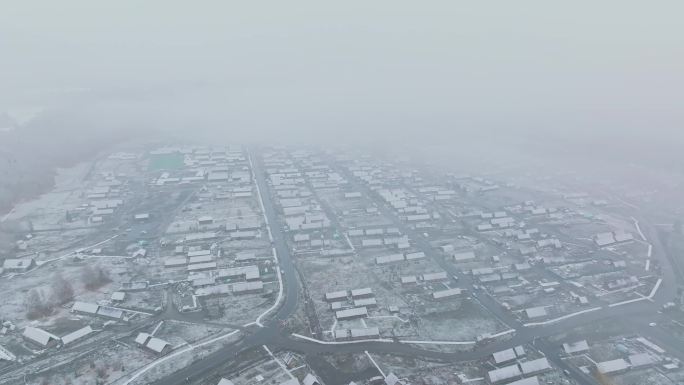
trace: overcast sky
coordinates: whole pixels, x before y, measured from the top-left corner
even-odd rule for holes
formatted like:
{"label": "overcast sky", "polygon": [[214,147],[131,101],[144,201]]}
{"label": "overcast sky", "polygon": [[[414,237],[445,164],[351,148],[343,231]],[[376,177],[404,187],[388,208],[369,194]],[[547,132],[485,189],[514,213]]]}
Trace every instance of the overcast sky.
{"label": "overcast sky", "polygon": [[433,1],[211,1],[17,1],[3,0],[0,15],[0,110],[37,105],[93,105],[125,124],[136,121],[155,127],[220,128],[231,134],[272,137],[276,134],[327,138],[393,135],[433,140],[454,139],[463,132],[482,135],[535,132],[563,137],[579,132],[608,138],[620,131],[632,138],[667,133],[681,140],[684,120],[684,7],[682,1],[501,1],[497,2]]}

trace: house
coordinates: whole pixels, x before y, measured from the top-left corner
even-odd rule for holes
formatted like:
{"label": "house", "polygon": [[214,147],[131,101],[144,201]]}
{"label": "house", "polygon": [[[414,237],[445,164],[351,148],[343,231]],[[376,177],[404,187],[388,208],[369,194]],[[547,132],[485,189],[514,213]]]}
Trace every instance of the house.
{"label": "house", "polygon": [[658,358],[648,353],[636,353],[638,354],[633,354],[628,357],[629,362],[632,368],[644,367],[653,365],[659,362]]}
{"label": "house", "polygon": [[208,270],[212,270],[217,268],[217,263],[215,262],[204,262],[206,263],[202,263],[192,264],[187,266],[187,271],[190,272],[203,271]]}
{"label": "house", "polygon": [[2,346],[0,346],[0,361],[4,360],[7,361],[16,361],[17,357],[11,352]]}
{"label": "house", "polygon": [[235,261],[238,262],[248,262],[256,260],[256,255],[255,253],[247,252],[240,252],[235,255]]}
{"label": "house", "polygon": [[448,280],[448,276],[446,272],[442,271],[442,272],[429,273],[425,274],[422,275],[422,280],[425,282],[434,282]]}
{"label": "house", "polygon": [[443,245],[439,247],[440,251],[444,253],[450,253],[454,251],[454,246],[450,244],[446,245]]}
{"label": "house", "polygon": [[13,273],[22,273],[27,271],[31,269],[35,265],[35,261],[31,258],[17,258],[15,259],[11,258],[7,258],[3,263],[2,268],[4,272]]}
{"label": "house", "polygon": [[589,347],[587,341],[585,340],[580,340],[582,341],[578,341],[571,343],[565,343],[562,345],[565,353],[568,354],[583,353],[589,351]]}
{"label": "house", "polygon": [[231,381],[227,379],[223,378],[221,378],[217,385],[233,385],[235,384]]}
{"label": "house", "polygon": [[97,312],[99,308],[99,305],[91,303],[76,301],[73,305],[71,311],[77,313],[91,315],[97,315]]}
{"label": "house", "polygon": [[376,257],[376,264],[379,265],[384,265],[394,263],[401,262],[405,260],[405,258],[403,254],[391,254],[391,255]]}
{"label": "house", "polygon": [[231,293],[233,284],[221,284],[219,285],[209,286],[196,289],[194,294],[198,297],[206,297],[226,295]]}
{"label": "house", "polygon": [[492,370],[487,373],[487,378],[491,384],[495,384],[494,385],[506,382],[520,376],[522,374],[517,364],[515,364]]}
{"label": "house", "polygon": [[90,326],[86,326],[66,335],[61,338],[61,340],[64,345],[68,345],[89,335],[95,331]]}
{"label": "house", "polygon": [[375,327],[370,328],[356,329],[350,329],[349,332],[352,340],[368,339],[372,339],[379,338],[380,334],[379,328]]}
{"label": "house", "polygon": [[161,339],[155,337],[151,337],[146,345],[147,348],[160,355],[164,355],[168,353],[168,352],[172,350],[172,345],[167,342]]}
{"label": "house", "polygon": [[113,293],[112,292],[111,300],[114,302],[122,302],[125,300],[126,294],[126,293],[121,291],[117,291]]}
{"label": "house", "polygon": [[594,239],[595,244],[599,247],[602,247],[610,245],[616,243],[616,241],[612,232],[607,232],[605,233],[600,233],[595,236]]}
{"label": "house", "polygon": [[366,317],[368,316],[367,307],[360,307],[358,308],[354,308],[342,310],[336,312],[336,317],[338,320],[342,320]]}
{"label": "house", "polygon": [[493,353],[493,357],[495,364],[499,365],[500,364],[509,362],[514,360],[518,357],[517,356],[513,348],[511,348]]}
{"label": "house", "polygon": [[298,234],[294,234],[293,237],[294,242],[306,242],[310,240],[310,236],[309,234],[305,234],[297,233]]}
{"label": "house", "polygon": [[303,385],[321,385],[317,378],[315,377],[310,373],[308,373],[302,381]]}
{"label": "house", "polygon": [[398,377],[393,373],[389,373],[384,379],[385,385],[400,385],[402,384]]}
{"label": "house", "polygon": [[163,340],[153,336],[147,333],[142,332],[138,334],[135,340],[137,344],[146,348],[160,355],[164,355],[168,353],[173,347],[167,342]]}
{"label": "house", "polygon": [[519,248],[519,251],[522,256],[526,256],[533,255],[537,250],[535,246],[523,246]]}
{"label": "house", "polygon": [[472,251],[466,251],[462,252],[458,252],[453,255],[453,258],[456,263],[460,263],[473,261],[477,258],[476,257],[475,253]]}
{"label": "house", "polygon": [[458,288],[453,288],[451,289],[444,290],[440,291],[437,291],[432,293],[432,297],[434,300],[438,300],[447,299],[460,296],[462,293],[462,289]]}
{"label": "house", "polygon": [[354,306],[357,307],[363,307],[361,306],[369,307],[373,307],[377,306],[377,303],[375,298],[371,297],[367,298],[362,298],[353,300]]}
{"label": "house", "polygon": [[360,289],[355,289],[351,290],[351,295],[353,299],[364,298],[373,296],[373,292],[371,288],[362,288]]}
{"label": "house", "polygon": [[329,302],[332,302],[342,300],[346,300],[348,296],[348,291],[345,290],[341,291],[329,292],[325,294],[325,300]]}
{"label": "house", "polygon": [[105,306],[100,306],[97,312],[97,315],[107,318],[109,318],[119,320],[123,319],[125,313],[121,310],[116,308]]}
{"label": "house", "polygon": [[364,230],[362,229],[352,229],[348,231],[348,235],[351,237],[359,237],[364,235]]}
{"label": "house", "polygon": [[363,239],[361,242],[361,246],[364,247],[379,247],[383,246],[383,240],[380,238],[369,238],[367,239]]}
{"label": "house", "polygon": [[188,259],[185,257],[174,257],[170,258],[167,258],[164,262],[164,266],[167,267],[175,267],[184,266],[188,264]]}
{"label": "house", "polygon": [[402,284],[407,285],[412,284],[416,284],[417,282],[417,277],[415,276],[402,276],[400,279]]}
{"label": "house", "polygon": [[547,313],[545,307],[541,306],[537,307],[535,307],[526,309],[525,312],[527,319],[534,319],[544,317],[548,314]]}
{"label": "house", "polygon": [[546,357],[541,358],[537,359],[520,363],[520,368],[522,372],[525,376],[534,375],[543,373],[552,369]]}
{"label": "house", "polygon": [[621,373],[626,371],[630,368],[630,364],[624,359],[620,358],[620,359],[611,360],[597,363],[596,366],[597,370],[602,374],[614,374]]}
{"label": "house", "polygon": [[474,276],[486,275],[490,275],[495,273],[495,271],[493,268],[483,267],[481,268],[476,268],[471,270],[471,274]]}
{"label": "house", "polygon": [[214,221],[213,217],[209,216],[202,216],[197,219],[198,223],[199,226],[209,225],[213,223]]}
{"label": "house", "polygon": [[533,377],[530,377],[514,381],[506,384],[507,385],[540,385],[537,375]]}
{"label": "house", "polygon": [[531,267],[528,262],[524,262],[522,263],[517,263],[513,265],[514,269],[517,271],[525,271],[531,269]]}
{"label": "house", "polygon": [[38,328],[32,327],[26,327],[22,335],[25,339],[42,347],[47,348],[57,345],[60,340],[60,338],[44,330]]}
{"label": "house", "polygon": [[350,334],[348,329],[336,329],[334,332],[334,337],[336,341],[347,340],[350,338]]}
{"label": "house", "polygon": [[[407,254],[405,256],[407,261],[413,261],[423,259],[426,257],[424,252],[413,252],[409,253],[405,253]],[[398,244],[398,248],[402,249],[403,248],[409,248],[407,247],[409,246],[405,247],[403,243],[399,243],[401,244]]]}
{"label": "house", "polygon": [[480,224],[476,226],[477,230],[481,232],[493,230],[493,226],[489,224]]}

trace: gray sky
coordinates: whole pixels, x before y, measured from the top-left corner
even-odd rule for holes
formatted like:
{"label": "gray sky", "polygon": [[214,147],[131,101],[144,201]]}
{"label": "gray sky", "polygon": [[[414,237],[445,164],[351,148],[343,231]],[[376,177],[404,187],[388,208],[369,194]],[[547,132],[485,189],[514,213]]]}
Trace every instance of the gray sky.
{"label": "gray sky", "polygon": [[589,134],[610,141],[618,131],[631,138],[670,135],[665,142],[681,139],[684,120],[684,30],[682,1],[516,1],[486,2],[433,1],[272,1],[69,1],[4,1],[0,15],[0,110],[35,105],[88,109],[121,123],[176,128],[219,128],[229,135],[272,138],[274,134],[337,140],[344,128],[346,138],[379,137],[391,134],[401,138],[439,141],[461,135],[536,134],[575,141]]}

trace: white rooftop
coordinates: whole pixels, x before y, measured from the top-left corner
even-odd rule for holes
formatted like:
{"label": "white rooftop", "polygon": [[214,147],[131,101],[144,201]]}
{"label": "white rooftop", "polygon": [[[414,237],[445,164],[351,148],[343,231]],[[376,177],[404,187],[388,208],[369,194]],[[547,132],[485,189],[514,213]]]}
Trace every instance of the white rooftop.
{"label": "white rooftop", "polygon": [[500,351],[493,353],[494,362],[497,364],[508,362],[516,359],[517,357],[515,352],[513,348],[512,348],[501,351]]}
{"label": "white rooftop", "polygon": [[608,374],[625,370],[629,368],[630,364],[623,358],[613,360],[601,362],[596,364],[598,371],[603,374]]}
{"label": "white rooftop", "polygon": [[580,340],[582,341],[578,341],[571,343],[564,343],[563,346],[564,351],[568,354],[572,354],[587,351],[590,349],[586,340]]}
{"label": "white rooftop", "polygon": [[512,365],[489,371],[486,376],[489,378],[490,383],[494,384],[502,382],[508,380],[512,379],[521,375],[521,372],[517,364]]}

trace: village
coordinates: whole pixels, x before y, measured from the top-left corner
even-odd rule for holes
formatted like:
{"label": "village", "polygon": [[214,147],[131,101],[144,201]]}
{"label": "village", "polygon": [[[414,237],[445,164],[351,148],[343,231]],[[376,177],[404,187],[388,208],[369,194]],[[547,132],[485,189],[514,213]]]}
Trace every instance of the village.
{"label": "village", "polygon": [[[637,218],[624,212],[609,195],[571,191],[572,186],[536,190],[487,177],[438,172],[408,163],[356,156],[351,153],[277,147],[250,149],[241,146],[159,145],[138,144],[59,172],[53,191],[18,205],[1,220],[13,242],[1,245],[0,291],[10,293],[0,305],[0,384],[157,384],[272,384],[303,385],[491,384],[495,385],[594,384],[604,375],[617,383],[677,384],[684,376],[681,352],[660,337],[680,328],[681,300],[659,246]],[[608,318],[625,308],[637,315],[621,328],[610,328]],[[594,322],[609,329],[583,338],[571,331]]]}

